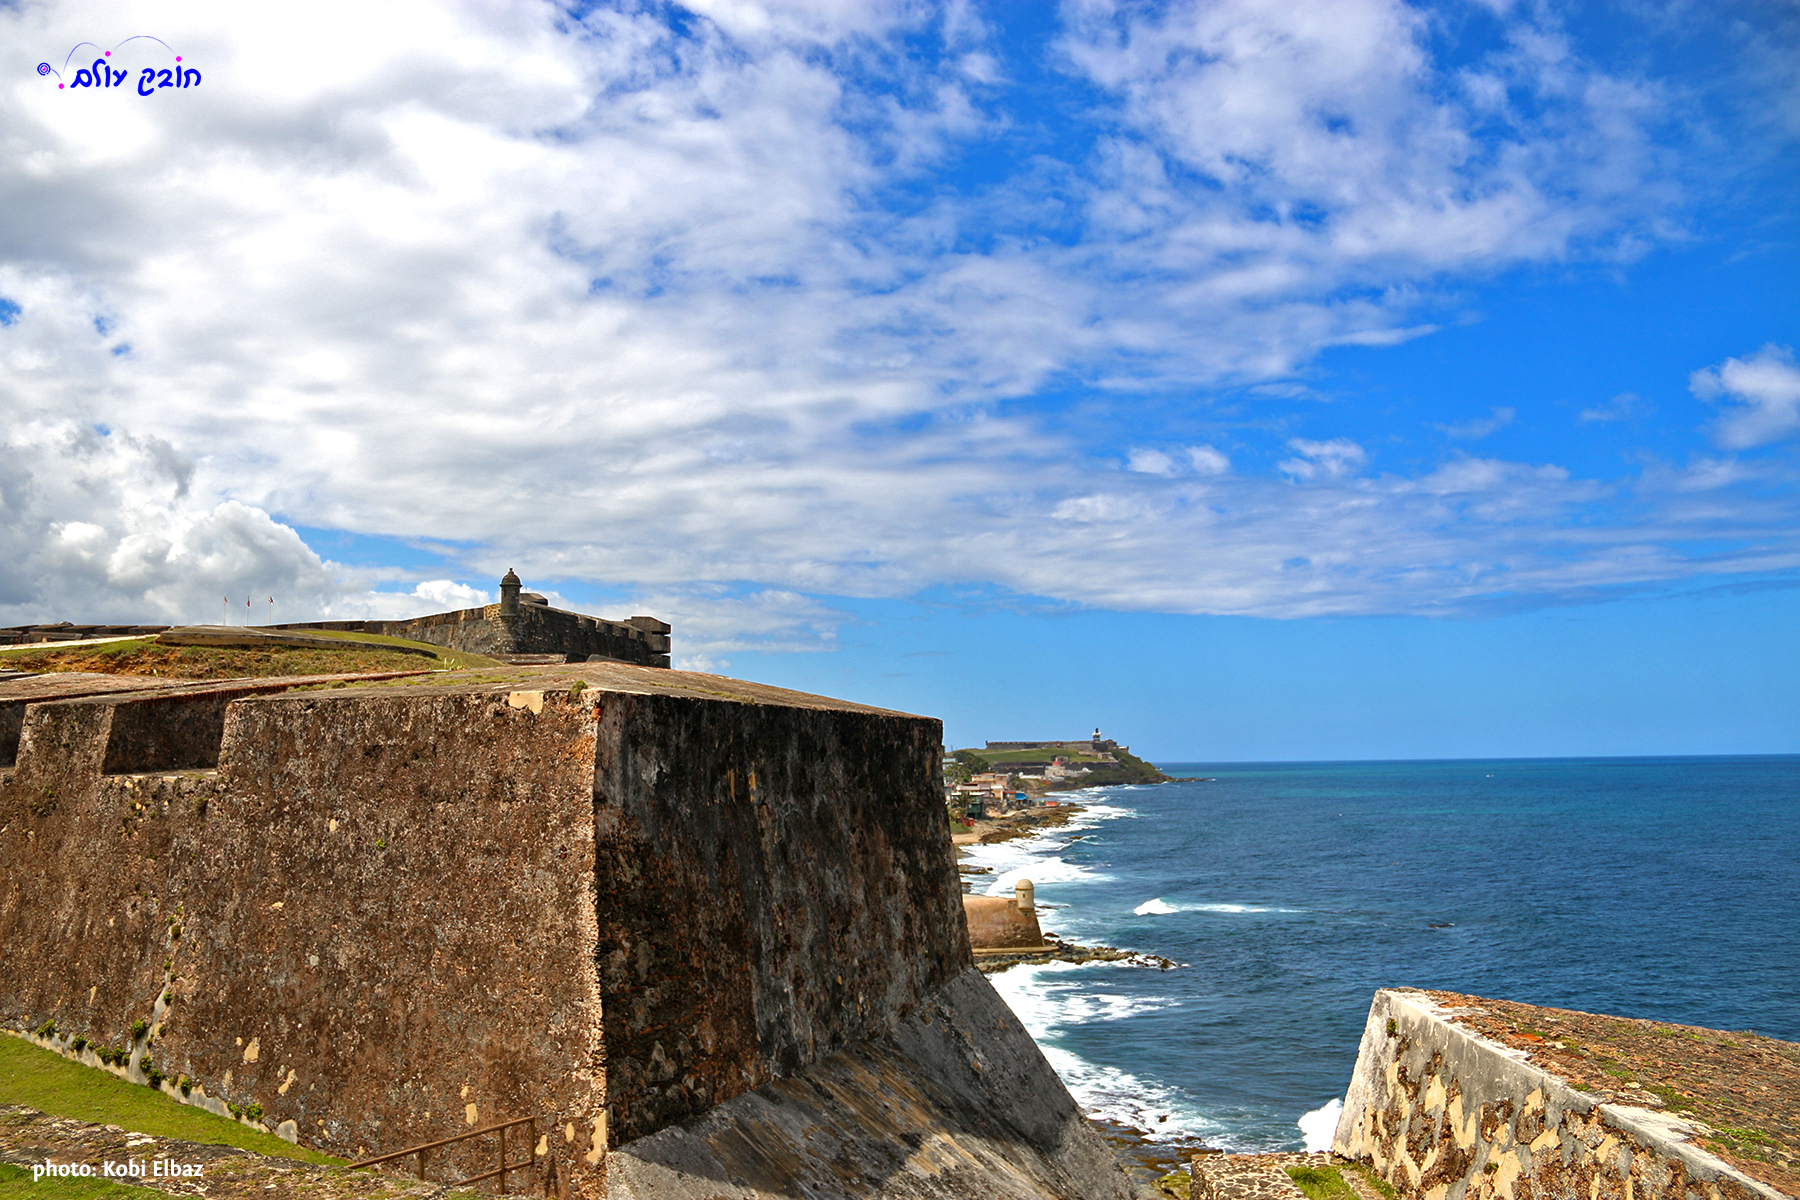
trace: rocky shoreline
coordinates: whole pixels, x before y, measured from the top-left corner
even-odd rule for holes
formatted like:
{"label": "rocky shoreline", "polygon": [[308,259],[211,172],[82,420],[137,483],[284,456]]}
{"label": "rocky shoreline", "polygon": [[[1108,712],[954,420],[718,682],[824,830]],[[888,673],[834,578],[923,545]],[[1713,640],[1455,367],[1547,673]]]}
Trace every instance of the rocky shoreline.
{"label": "rocky shoreline", "polygon": [[[995,817],[974,820],[972,829],[952,836],[957,848],[964,893],[972,892],[974,878],[990,873],[986,868],[970,866],[963,854],[967,846],[1002,842],[1066,824],[1072,816],[1085,810],[1078,805],[1058,804],[1054,806],[1035,806]],[[984,973],[993,974],[1023,963],[1053,960],[1074,963],[1101,961],[1124,962],[1167,970],[1182,965],[1159,956],[1104,946],[1084,946],[1064,940],[1047,931],[1044,936],[1045,944],[1055,948],[1050,952],[1039,951],[1016,954],[990,954],[981,956],[977,966]]]}
{"label": "rocky shoreline", "polygon": [[[1184,1196],[1187,1164],[1196,1155],[1214,1152],[1202,1145],[1156,1141],[1149,1131],[1089,1116],[1089,1123],[1113,1146],[1120,1163],[1143,1195]],[[990,870],[968,864],[964,851],[971,845],[1002,842],[1066,824],[1073,816],[1085,810],[1077,804],[1059,803],[1053,806],[1038,805],[996,817],[975,820],[972,827],[954,835],[965,894],[976,880]],[[977,967],[985,974],[995,974],[1022,964],[1049,961],[1080,963],[1100,961],[1117,962],[1168,970],[1184,965],[1159,956],[1105,946],[1082,946],[1046,932],[1043,941],[1054,950],[1015,954],[988,953],[978,956]],[[1170,1190],[1173,1183],[1182,1190]]]}

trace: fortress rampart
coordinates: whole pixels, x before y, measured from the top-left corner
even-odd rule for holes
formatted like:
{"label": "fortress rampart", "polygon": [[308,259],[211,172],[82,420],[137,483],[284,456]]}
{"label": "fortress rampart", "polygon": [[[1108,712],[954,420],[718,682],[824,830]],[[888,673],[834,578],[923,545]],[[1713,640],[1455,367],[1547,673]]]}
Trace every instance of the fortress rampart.
{"label": "fortress rampart", "polygon": [[[539,594],[522,592],[519,578],[510,570],[500,583],[501,602],[480,607],[444,612],[396,621],[352,620],[289,623],[255,627],[290,631],[323,630],[369,633],[404,638],[480,655],[504,658],[515,655],[561,655],[565,661],[601,660],[667,668],[670,664],[672,626],[654,617],[641,615],[614,621],[554,608]],[[45,644],[88,638],[151,636],[170,630],[166,625],[76,625],[65,623],[0,628],[0,645]]]}
{"label": "fortress rampart", "polygon": [[651,616],[634,616],[620,623],[550,607],[540,595],[521,592],[519,578],[510,571],[501,583],[502,602],[477,608],[451,611],[398,621],[337,621],[283,624],[271,627],[286,630],[320,629],[374,633],[420,641],[470,653],[500,657],[531,654],[559,654],[576,663],[590,658],[665,668],[670,665],[670,625]]}
{"label": "fortress rampart", "polygon": [[1781,1192],[1747,1175],[1690,1140],[1694,1127],[1678,1116],[1641,1106],[1598,1102],[1511,1050],[1457,1024],[1455,1014],[1421,991],[1383,990],[1375,994],[1333,1144],[1335,1153],[1367,1163],[1402,1194],[1436,1200],[1524,1200],[1531,1197],[1594,1200],[1784,1200]]}
{"label": "fortress rampart", "polygon": [[[573,1196],[714,1196],[723,1176],[762,1181],[732,1196],[1125,1196],[1123,1179],[1027,1036],[974,970],[940,793],[937,721],[707,675],[600,663],[355,683],[308,680],[148,689],[24,701],[15,765],[0,772],[0,938],[11,966],[0,981],[0,1023],[60,1050],[94,1063],[97,1046],[132,1051],[122,1072],[142,1081],[147,1053],[168,1092],[213,1107],[258,1105],[270,1128],[346,1158],[400,1148],[515,1115],[537,1115],[539,1180]],[[906,1119],[870,1112],[862,1086],[909,1097]],[[474,1150],[441,1158],[432,1173],[449,1179],[472,1169]],[[838,1161],[818,1157],[827,1134],[838,1138]]]}

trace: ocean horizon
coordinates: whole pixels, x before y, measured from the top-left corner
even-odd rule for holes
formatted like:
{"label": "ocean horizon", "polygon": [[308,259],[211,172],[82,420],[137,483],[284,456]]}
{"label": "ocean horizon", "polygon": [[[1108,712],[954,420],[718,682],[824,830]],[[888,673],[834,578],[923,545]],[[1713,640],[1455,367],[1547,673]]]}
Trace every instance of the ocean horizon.
{"label": "ocean horizon", "polygon": [[1033,880],[1045,929],[1073,941],[1136,950],[1181,963],[1175,970],[1111,963],[1023,965],[991,977],[1089,1114],[1159,1141],[1248,1151],[1302,1147],[1299,1119],[1343,1096],[1372,993],[1383,986],[1440,988],[1563,1008],[1800,1038],[1800,759],[1800,755],[1157,763],[1166,773],[1202,781],[1089,789],[1065,795],[1083,809],[1066,824],[1011,841],[968,848],[975,892],[1006,893],[1020,877]]}

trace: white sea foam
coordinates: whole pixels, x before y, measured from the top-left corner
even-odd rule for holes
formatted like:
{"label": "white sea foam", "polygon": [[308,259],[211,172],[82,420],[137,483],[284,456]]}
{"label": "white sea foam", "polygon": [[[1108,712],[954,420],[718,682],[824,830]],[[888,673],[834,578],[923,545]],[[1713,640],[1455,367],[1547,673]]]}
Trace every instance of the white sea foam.
{"label": "white sea foam", "polygon": [[1079,975],[1087,964],[1054,961],[1015,967],[989,978],[1033,1036],[1042,1042],[1056,1029],[1104,1020],[1114,1020],[1178,1005],[1179,1001],[1164,997],[1137,997],[1088,991]]}
{"label": "white sea foam", "polygon": [[984,887],[987,895],[1010,895],[1019,879],[1031,879],[1034,885],[1074,883],[1107,880],[1110,876],[1077,863],[1066,862],[1059,854],[1066,848],[1069,833],[1092,828],[1107,820],[1138,816],[1134,810],[1112,805],[1094,803],[1062,825],[1044,829],[1027,836],[996,843],[976,843],[965,848],[966,861],[973,865],[987,868],[991,874]]}
{"label": "white sea foam", "polygon": [[1304,1149],[1309,1152],[1329,1151],[1342,1109],[1342,1100],[1334,1098],[1320,1108],[1306,1113],[1300,1117],[1296,1123],[1304,1138]]}
{"label": "white sea foam", "polygon": [[1116,1068],[1092,1063],[1057,1043],[1056,1032],[1073,1026],[1120,1019],[1174,1005],[1177,1001],[1085,992],[1080,973],[1089,965],[1054,962],[1012,968],[989,979],[1036,1041],[1083,1111],[1095,1118],[1139,1129],[1154,1141],[1216,1141],[1226,1126],[1198,1111],[1193,1098],[1178,1090],[1142,1079]]}
{"label": "white sea foam", "polygon": [[1227,903],[1189,904],[1172,905],[1157,896],[1132,910],[1135,915],[1164,915],[1185,912],[1201,912],[1223,914],[1296,914],[1311,911],[1306,909]]}

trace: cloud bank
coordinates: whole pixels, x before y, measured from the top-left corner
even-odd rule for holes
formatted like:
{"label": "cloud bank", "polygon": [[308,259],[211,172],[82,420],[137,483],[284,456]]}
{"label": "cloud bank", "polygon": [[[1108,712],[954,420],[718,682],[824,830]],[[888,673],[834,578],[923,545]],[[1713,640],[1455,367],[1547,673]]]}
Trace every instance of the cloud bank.
{"label": "cloud bank", "polygon": [[[1369,437],[1292,438],[1254,421],[1207,438],[1161,435],[1171,419],[1220,389],[1290,384],[1323,349],[1427,337],[1458,286],[1522,265],[1622,263],[1683,232],[1688,186],[1661,137],[1675,110],[1658,81],[1603,67],[1543,14],[1487,15],[1480,44],[1446,54],[1436,17],[1400,2],[1133,4],[1072,0],[1042,41],[1007,39],[1000,20],[966,4],[616,3],[574,15],[549,5],[403,3],[283,12],[229,6],[37,5],[0,12],[0,484],[0,617],[204,615],[211,596],[278,589],[309,616],[419,605],[373,587],[433,585],[432,604],[464,596],[404,571],[355,572],[319,559],[293,525],[443,542],[477,581],[515,564],[527,577],[601,581],[686,613],[714,647],[827,645],[837,615],[818,596],[892,596],[970,584],[1094,606],[1269,615],[1425,611],[1795,564],[1783,467],[1668,467],[1609,482],[1576,479],[1557,465],[1452,456],[1435,463],[1388,463]],[[151,28],[207,72],[202,89],[144,98],[54,90],[31,69],[66,46]],[[1695,392],[1724,401],[1716,440],[1731,452],[1789,437],[1796,418],[1781,359],[1770,350],[1696,373]],[[1102,403],[1109,434],[1070,420],[1070,393]],[[1498,411],[1444,432],[1476,439],[1513,419]]]}

